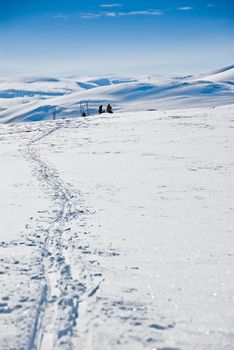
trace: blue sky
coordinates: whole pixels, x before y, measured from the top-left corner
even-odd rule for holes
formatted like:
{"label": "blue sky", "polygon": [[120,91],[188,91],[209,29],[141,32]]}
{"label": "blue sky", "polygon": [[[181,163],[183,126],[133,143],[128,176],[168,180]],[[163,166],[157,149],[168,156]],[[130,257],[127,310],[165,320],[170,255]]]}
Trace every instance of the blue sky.
{"label": "blue sky", "polygon": [[234,0],[165,0],[161,1],[153,0],[138,1],[126,0],[121,1],[79,0],[0,0],[0,73],[5,75],[14,74],[55,74],[59,73],[96,74],[112,73],[129,75],[158,73],[159,74],[187,74],[205,71],[217,67],[234,63]]}

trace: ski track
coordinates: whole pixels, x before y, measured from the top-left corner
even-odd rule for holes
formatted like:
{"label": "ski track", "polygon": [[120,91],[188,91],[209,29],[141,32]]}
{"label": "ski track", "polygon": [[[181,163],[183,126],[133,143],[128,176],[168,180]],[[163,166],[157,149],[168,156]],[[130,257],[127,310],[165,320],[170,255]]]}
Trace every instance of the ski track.
{"label": "ski track", "polygon": [[[78,308],[80,297],[76,291],[84,292],[85,287],[80,283],[72,278],[70,266],[66,261],[63,251],[63,236],[67,223],[72,219],[83,213],[82,209],[77,211],[75,193],[65,184],[61,180],[56,170],[45,163],[40,157],[40,155],[36,148],[36,144],[40,141],[58,130],[62,126],[57,126],[48,132],[44,132],[41,136],[34,139],[24,146],[24,152],[27,158],[33,165],[33,172],[40,182],[48,187],[52,193],[53,199],[56,205],[55,215],[50,226],[48,227],[43,247],[42,246],[43,276],[44,282],[41,289],[41,294],[37,309],[37,313],[30,339],[29,338],[28,349],[48,350],[51,349],[72,349],[72,337],[78,316]],[[54,325],[57,332],[54,332]]]}

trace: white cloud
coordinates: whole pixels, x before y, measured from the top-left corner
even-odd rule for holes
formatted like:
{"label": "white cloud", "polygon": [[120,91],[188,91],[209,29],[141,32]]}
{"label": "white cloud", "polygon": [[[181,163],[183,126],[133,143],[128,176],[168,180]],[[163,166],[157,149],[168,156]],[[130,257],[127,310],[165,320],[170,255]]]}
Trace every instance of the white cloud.
{"label": "white cloud", "polygon": [[187,6],[181,6],[183,7],[179,7],[176,9],[183,11],[188,11],[193,9],[193,7]]}
{"label": "white cloud", "polygon": [[53,15],[53,18],[57,19],[68,20],[66,19],[70,18],[70,15],[68,14],[59,13],[61,14],[57,14]]}
{"label": "white cloud", "polygon": [[117,17],[117,14],[114,12],[107,12],[106,11],[105,16],[110,17]]}
{"label": "white cloud", "polygon": [[133,11],[127,12],[124,14],[129,15],[150,15],[152,16],[161,15],[163,14],[162,11],[158,10],[144,10],[142,11]]}
{"label": "white cloud", "polygon": [[100,7],[105,8],[111,8],[118,7],[122,7],[123,5],[119,3],[113,3],[111,4],[101,4]]}
{"label": "white cloud", "polygon": [[92,13],[80,13],[80,17],[84,19],[93,19],[101,17],[113,17],[132,16],[156,16],[161,15],[164,13],[162,11],[158,10],[144,10],[140,11],[136,11],[120,12],[113,12],[115,11],[109,12],[111,11]]}
{"label": "white cloud", "polygon": [[[153,9],[140,10],[122,11],[118,11],[113,9],[113,11],[109,10],[96,12],[86,12],[82,13],[64,14],[62,13],[53,15],[53,18],[57,19],[66,20],[73,17],[79,17],[83,19],[91,19],[89,20],[96,19],[102,17],[106,17],[113,18],[131,16],[156,16],[163,15],[167,12],[170,11],[175,10],[175,8],[172,8],[168,9],[161,10]],[[111,4],[101,4],[100,7],[110,9],[115,7],[119,7],[123,6],[122,4],[118,3],[113,3]],[[194,9],[193,7],[189,6],[181,6],[176,8],[178,9],[176,10],[183,11],[189,11]],[[210,4],[205,5],[209,7],[212,7],[216,5]]]}
{"label": "white cloud", "polygon": [[93,19],[101,17],[103,15],[100,13],[80,13],[79,16],[84,19]]}

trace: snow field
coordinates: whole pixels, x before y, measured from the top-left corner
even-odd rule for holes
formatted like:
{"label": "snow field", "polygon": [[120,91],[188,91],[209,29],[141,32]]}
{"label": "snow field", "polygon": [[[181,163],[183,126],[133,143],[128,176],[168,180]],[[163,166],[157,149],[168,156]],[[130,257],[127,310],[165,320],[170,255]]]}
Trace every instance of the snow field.
{"label": "snow field", "polygon": [[[66,144],[67,153],[65,158],[62,150],[55,155],[51,148],[51,157],[48,154],[46,145],[44,156],[53,162],[65,179],[75,185],[78,181],[80,191],[85,194],[86,204],[96,213],[89,218],[90,232],[96,232],[86,247],[90,261],[101,255],[98,266],[106,266],[107,281],[101,283],[97,301],[89,306],[94,318],[88,328],[95,349],[107,348],[116,343],[116,348],[124,349],[153,348],[208,349],[231,348],[233,340],[231,327],[234,312],[226,310],[233,304],[231,268],[233,261],[233,253],[231,249],[233,222],[233,187],[230,177],[233,173],[232,160],[232,107],[225,108],[124,114],[113,119],[105,118],[91,120],[75,129],[73,133],[67,128],[68,135],[54,133],[52,143]],[[116,250],[115,259],[103,259],[103,251],[113,249],[113,244]]]}
{"label": "snow field", "polygon": [[[107,350],[111,348],[120,350],[165,349],[219,349],[231,350],[234,342],[233,327],[234,280],[233,275],[234,256],[233,247],[233,207],[234,201],[233,180],[233,105],[224,107],[114,114],[113,118],[107,116],[6,126],[1,126],[1,164],[5,171],[1,193],[9,193],[7,200],[1,196],[2,219],[5,223],[1,238],[1,266],[4,285],[1,298],[1,329],[11,329],[0,336],[3,349],[14,348]],[[14,203],[21,203],[23,209],[16,207],[14,211],[14,221],[5,218]],[[12,253],[20,254],[16,269],[12,267]],[[28,270],[24,273],[21,260]],[[17,191],[10,190],[18,183]],[[16,328],[20,319],[22,327]],[[16,290],[13,281],[18,281]],[[27,299],[21,302],[21,296]]]}

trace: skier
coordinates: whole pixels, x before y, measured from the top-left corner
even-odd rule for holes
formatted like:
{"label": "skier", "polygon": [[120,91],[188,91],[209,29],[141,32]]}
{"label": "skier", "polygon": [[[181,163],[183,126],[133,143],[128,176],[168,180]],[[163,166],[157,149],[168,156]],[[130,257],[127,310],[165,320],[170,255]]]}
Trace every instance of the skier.
{"label": "skier", "polygon": [[100,114],[104,113],[103,106],[104,105],[100,105],[99,108],[99,114]]}
{"label": "skier", "polygon": [[109,104],[108,104],[106,109],[107,113],[109,113],[113,114],[112,106]]}

